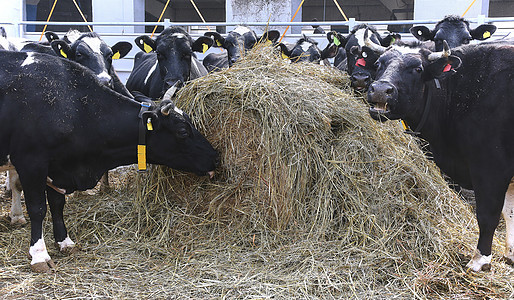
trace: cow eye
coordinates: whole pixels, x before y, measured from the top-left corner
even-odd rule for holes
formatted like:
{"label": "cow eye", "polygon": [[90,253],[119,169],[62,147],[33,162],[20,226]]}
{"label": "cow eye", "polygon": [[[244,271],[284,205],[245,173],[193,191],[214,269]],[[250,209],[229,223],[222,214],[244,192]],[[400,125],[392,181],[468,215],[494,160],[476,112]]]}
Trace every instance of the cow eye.
{"label": "cow eye", "polygon": [[183,127],[178,129],[176,134],[179,139],[184,139],[188,137],[189,135],[189,134],[186,128]]}
{"label": "cow eye", "polygon": [[417,73],[421,73],[423,70],[423,68],[421,67],[417,67],[414,69]]}

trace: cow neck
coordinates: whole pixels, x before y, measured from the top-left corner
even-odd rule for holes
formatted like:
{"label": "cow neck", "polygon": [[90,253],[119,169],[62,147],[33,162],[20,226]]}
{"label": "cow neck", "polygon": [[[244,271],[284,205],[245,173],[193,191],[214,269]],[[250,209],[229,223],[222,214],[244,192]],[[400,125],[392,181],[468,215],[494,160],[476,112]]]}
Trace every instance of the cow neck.
{"label": "cow neck", "polygon": [[409,134],[416,135],[420,135],[421,131],[426,123],[430,112],[430,107],[431,107],[434,96],[437,97],[441,95],[442,90],[440,81],[436,78],[424,84],[423,96],[424,102],[424,106],[421,118],[414,131],[412,131],[406,121],[402,120],[405,128],[405,132]]}

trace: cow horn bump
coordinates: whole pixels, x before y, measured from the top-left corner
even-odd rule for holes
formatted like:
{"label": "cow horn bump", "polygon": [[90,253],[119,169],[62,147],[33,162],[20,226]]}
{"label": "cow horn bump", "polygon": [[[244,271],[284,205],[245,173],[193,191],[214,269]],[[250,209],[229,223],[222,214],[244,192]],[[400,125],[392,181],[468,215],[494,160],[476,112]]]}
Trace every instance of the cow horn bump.
{"label": "cow horn bump", "polygon": [[428,60],[430,61],[434,61],[441,58],[446,58],[450,56],[451,55],[451,51],[447,42],[445,41],[447,40],[443,40],[443,51],[439,52],[436,52],[432,53],[428,56]]}
{"label": "cow horn bump", "polygon": [[378,54],[383,54],[386,50],[387,48],[377,44],[372,41],[369,37],[369,30],[367,27],[364,34],[364,41],[365,45]]}
{"label": "cow horn bump", "polygon": [[174,95],[178,89],[178,88],[182,83],[180,80],[176,82],[175,83],[171,88],[170,88],[166,91],[162,99],[163,101],[166,100],[171,100],[171,99]]}

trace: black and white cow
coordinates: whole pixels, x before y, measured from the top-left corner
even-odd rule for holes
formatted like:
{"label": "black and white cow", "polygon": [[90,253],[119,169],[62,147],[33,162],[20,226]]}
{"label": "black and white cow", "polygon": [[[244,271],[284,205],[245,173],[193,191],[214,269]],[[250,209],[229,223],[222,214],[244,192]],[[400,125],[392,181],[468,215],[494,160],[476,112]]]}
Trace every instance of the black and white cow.
{"label": "black and white cow", "polygon": [[470,29],[469,22],[463,18],[455,15],[448,15],[436,24],[434,29],[431,30],[425,26],[413,26],[410,31],[419,41],[431,41],[435,42],[435,51],[443,51],[443,40],[447,42],[450,48],[454,48],[468,43],[472,40],[484,40],[489,38],[496,30],[496,26],[489,24],[483,24],[474,29]]}
{"label": "black and white cow", "polygon": [[276,30],[271,30],[266,32],[259,38],[254,31],[248,27],[239,25],[235,29],[231,31],[224,37],[220,34],[216,32],[207,32],[203,35],[211,37],[214,39],[214,47],[222,48],[226,50],[224,53],[209,53],[203,60],[203,64],[209,72],[222,70],[231,66],[243,55],[245,51],[252,49],[259,41],[263,42],[268,41],[274,43],[280,38],[280,33]]}
{"label": "black and white cow", "polygon": [[317,47],[318,43],[313,39],[304,35],[298,40],[294,46],[290,47],[283,43],[279,43],[278,45],[280,48],[282,55],[285,59],[290,59],[291,62],[310,62],[318,64],[329,64],[327,60],[328,58],[332,58],[336,55],[337,51],[336,47],[329,48],[329,46],[322,51]]}
{"label": "black and white cow", "polygon": [[368,93],[368,100],[371,105],[370,113],[373,118],[384,121],[388,119],[402,119],[419,131],[422,138],[428,140],[435,161],[441,170],[462,186],[475,191],[477,220],[480,230],[477,249],[467,266],[474,271],[490,269],[492,240],[502,212],[506,223],[506,246],[505,257],[510,264],[514,264],[514,185],[512,181],[514,174],[514,140],[511,127],[514,122],[514,42],[485,43],[474,45],[465,45],[451,50],[445,42],[443,52],[432,52],[426,48],[408,49],[393,46],[388,49],[383,48],[383,53],[377,61],[378,65],[376,80],[370,87]]}
{"label": "black and white cow", "polygon": [[383,46],[388,46],[394,43],[401,38],[399,34],[389,34],[383,37],[378,33],[374,27],[366,24],[361,24],[354,27],[348,36],[345,36],[339,33],[333,32],[329,32],[326,37],[329,41],[327,48],[331,47],[335,44],[338,48],[344,48],[347,57],[342,56],[337,60],[334,61],[334,65],[340,69],[344,69],[344,65],[341,64],[346,57],[346,70],[350,76],[351,84],[354,89],[360,91],[365,91],[372,81],[374,74],[374,68],[367,63],[371,61],[371,53],[363,52],[364,40],[364,35],[366,31],[369,31],[370,39],[374,42]]}
{"label": "black and white cow", "polygon": [[139,37],[135,39],[136,45],[143,51],[136,54],[133,69],[127,81],[127,88],[131,91],[138,91],[152,98],[159,98],[163,96],[165,91],[172,87],[178,82],[184,83],[191,80],[207,75],[207,71],[200,61],[196,57],[195,52],[205,53],[212,45],[213,41],[210,37],[202,36],[195,40],[183,29],[179,27],[168,27],[160,33],[155,40],[145,35]]}
{"label": "black and white cow", "polygon": [[[142,165],[148,163],[165,165],[172,168],[202,175],[212,175],[217,161],[217,153],[206,139],[195,129],[187,115],[177,108],[167,98],[157,105],[142,95],[133,100],[101,84],[90,70],[74,62],[43,54],[33,53],[0,51],[0,167],[10,160],[17,170],[24,190],[27,209],[31,223],[30,255],[32,259],[31,268],[38,272],[47,272],[54,265],[47,252],[43,236],[42,225],[48,201],[52,215],[54,237],[62,253],[73,250],[75,245],[68,235],[63,218],[63,209],[65,202],[65,193],[93,188],[106,171],[113,168],[138,162]],[[152,128],[147,127],[148,122],[152,124]]]}

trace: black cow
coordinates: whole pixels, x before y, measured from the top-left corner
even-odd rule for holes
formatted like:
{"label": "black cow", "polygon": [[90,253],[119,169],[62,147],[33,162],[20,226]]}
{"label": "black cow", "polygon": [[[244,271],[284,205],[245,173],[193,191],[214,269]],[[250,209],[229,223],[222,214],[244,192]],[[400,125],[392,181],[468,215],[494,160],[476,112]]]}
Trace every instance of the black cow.
{"label": "black cow", "polygon": [[402,119],[419,131],[421,136],[428,141],[435,161],[441,170],[462,186],[475,191],[478,224],[480,231],[477,250],[467,266],[474,271],[486,270],[490,268],[492,239],[502,211],[507,225],[507,235],[505,257],[511,265],[514,261],[514,186],[511,182],[514,174],[514,141],[511,127],[514,121],[514,44],[513,41],[462,46],[450,51],[448,44],[444,43],[444,52],[434,53],[425,48],[413,49],[404,49],[393,47],[384,52],[378,60],[377,80],[369,87],[368,100],[371,105],[370,113],[373,118],[381,120],[392,119]]}
{"label": "black cow", "polygon": [[341,33],[331,32],[327,33],[327,39],[329,40],[329,44],[326,49],[335,46],[339,48],[344,48],[346,55],[334,60],[334,65],[339,69],[344,70],[344,66],[342,63],[346,58],[346,70],[350,76],[351,86],[358,91],[365,91],[373,79],[374,73],[373,63],[371,63],[372,53],[364,52],[362,47],[365,46],[364,39],[364,35],[366,31],[369,31],[369,38],[374,42],[383,46],[388,46],[394,43],[401,38],[400,35],[395,33],[387,35],[383,37],[378,33],[374,27],[366,24],[361,24],[354,27],[348,36],[344,37]]}
{"label": "black cow", "polygon": [[[144,96],[138,96],[137,101],[118,93],[99,83],[90,70],[74,62],[43,54],[0,51],[0,166],[6,164],[9,158],[18,171],[24,190],[27,209],[31,222],[30,254],[32,258],[31,266],[34,271],[43,272],[49,270],[53,265],[43,240],[42,223],[46,213],[46,200],[50,206],[54,231],[54,237],[62,252],[73,250],[74,244],[68,235],[63,221],[64,193],[93,188],[103,173],[113,168],[138,162],[143,166],[147,163],[165,165],[175,169],[191,172],[201,175],[212,175],[218,155],[208,141],[194,128],[187,115],[175,107],[170,100],[165,99],[157,105]],[[153,129],[147,127],[148,122],[152,124]]]}
{"label": "black cow", "polygon": [[178,82],[184,83],[202,76],[207,75],[207,71],[197,58],[193,51],[205,53],[213,44],[213,40],[203,35],[194,41],[187,32],[179,27],[168,27],[160,33],[155,40],[145,35],[139,37],[135,39],[136,45],[143,51],[136,54],[133,69],[127,81],[127,88],[131,91],[138,91],[152,98],[159,98],[163,96],[165,91],[172,87]]}
{"label": "black cow", "polygon": [[283,43],[279,43],[278,45],[284,58],[290,59],[291,62],[310,62],[318,64],[326,64],[328,63],[327,59],[335,56],[337,51],[336,47],[329,48],[329,47],[322,51],[317,47],[318,43],[313,39],[304,35],[298,40],[294,46],[290,47]]}
{"label": "black cow", "polygon": [[260,41],[268,41],[275,43],[281,35],[277,30],[271,30],[266,32],[259,38],[253,30],[246,26],[237,26],[236,28],[228,33],[226,37],[224,37],[220,34],[216,32],[207,32],[203,35],[214,38],[214,47],[224,48],[227,52],[219,53],[209,53],[203,60],[203,64],[209,72],[218,71],[231,66],[239,59],[244,52],[251,49]]}
{"label": "black cow", "polygon": [[469,22],[463,18],[455,15],[448,15],[436,24],[435,28],[431,30],[425,26],[414,26],[409,30],[419,41],[435,41],[435,51],[443,51],[443,39],[447,42],[450,48],[454,48],[464,44],[468,44],[472,40],[484,40],[489,38],[496,30],[496,26],[488,24],[481,25],[474,29],[470,29]]}

